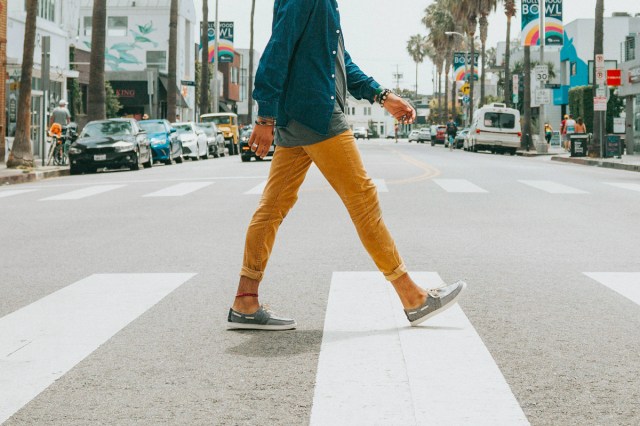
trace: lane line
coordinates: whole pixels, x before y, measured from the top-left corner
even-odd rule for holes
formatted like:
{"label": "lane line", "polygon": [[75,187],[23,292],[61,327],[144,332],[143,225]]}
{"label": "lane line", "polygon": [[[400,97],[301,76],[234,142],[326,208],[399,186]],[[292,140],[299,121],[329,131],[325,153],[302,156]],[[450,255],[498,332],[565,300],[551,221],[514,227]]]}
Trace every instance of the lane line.
{"label": "lane line", "polygon": [[[529,425],[528,421],[492,356],[460,307],[455,306],[419,327],[410,328],[395,292],[378,272],[335,272],[332,278],[317,373],[310,424],[316,425],[354,424],[433,425]],[[434,286],[442,282],[437,273],[413,272],[416,280]],[[356,303],[363,294],[367,294],[366,303]]]}
{"label": "lane line", "polygon": [[596,273],[583,273],[587,276],[597,281],[603,285],[611,289],[635,303],[640,305],[640,272],[598,272]]}
{"label": "lane line", "polygon": [[385,179],[372,179],[373,183],[376,185],[378,193],[387,192],[389,192],[389,190]]}
{"label": "lane line", "polygon": [[20,190],[6,190],[0,191],[0,198],[5,198],[13,196],[22,194],[37,191],[34,189],[22,189]]}
{"label": "lane line", "polygon": [[211,185],[214,182],[186,182],[182,183],[179,183],[157,191],[145,195],[142,197],[176,197],[183,196],[204,188]]}
{"label": "lane line", "polygon": [[605,184],[610,185],[616,187],[633,191],[640,192],[640,184],[630,183],[607,183]]}
{"label": "lane line", "polygon": [[519,180],[519,182],[537,189],[553,194],[587,194],[588,192],[584,191],[568,186],[550,181],[542,180]]}
{"label": "lane line", "polygon": [[100,274],[92,275],[39,300],[0,319],[0,424],[6,420],[110,338],[196,274],[189,273],[170,273],[166,274]]}
{"label": "lane line", "polygon": [[489,192],[485,190],[467,180],[463,179],[434,179],[434,183],[435,182],[447,192],[456,193],[486,193]]}
{"label": "lane line", "polygon": [[86,198],[97,195],[117,189],[127,185],[96,185],[68,192],[45,198],[39,201],[47,201],[70,200],[76,200]]}
{"label": "lane line", "polygon": [[260,195],[262,194],[267,182],[265,179],[264,181],[244,193],[246,195]]}

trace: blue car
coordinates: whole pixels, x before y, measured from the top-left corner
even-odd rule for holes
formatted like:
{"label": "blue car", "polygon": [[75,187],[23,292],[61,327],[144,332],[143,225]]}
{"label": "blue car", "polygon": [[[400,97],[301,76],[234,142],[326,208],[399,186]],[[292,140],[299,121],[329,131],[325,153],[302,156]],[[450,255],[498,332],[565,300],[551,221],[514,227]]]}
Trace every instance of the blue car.
{"label": "blue car", "polygon": [[145,120],[139,121],[139,125],[146,133],[151,145],[153,157],[153,161],[158,161],[168,165],[172,164],[175,159],[175,163],[182,163],[183,159],[182,143],[177,136],[176,131],[167,120],[160,119],[154,120]]}

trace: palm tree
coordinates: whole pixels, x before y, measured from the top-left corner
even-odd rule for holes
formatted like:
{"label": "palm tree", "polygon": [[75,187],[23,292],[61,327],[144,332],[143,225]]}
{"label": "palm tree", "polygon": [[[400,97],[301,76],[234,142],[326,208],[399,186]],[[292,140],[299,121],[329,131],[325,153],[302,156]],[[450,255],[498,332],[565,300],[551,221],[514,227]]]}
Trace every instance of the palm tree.
{"label": "palm tree", "polygon": [[250,57],[249,60],[248,93],[248,112],[249,124],[253,123],[253,100],[252,96],[253,86],[254,62],[254,27],[255,7],[256,1],[252,0],[250,23],[250,46],[249,53]]}
{"label": "palm tree", "polygon": [[88,120],[101,120],[106,118],[105,66],[106,19],[106,0],[93,0],[93,12],[91,35],[91,48],[87,114]]}
{"label": "palm tree", "polygon": [[174,123],[176,120],[177,86],[177,36],[178,14],[178,0],[171,0],[170,5],[169,34],[169,48],[167,88],[167,120]]}
{"label": "palm tree", "polygon": [[488,33],[488,15],[497,8],[497,0],[480,0],[480,13],[479,26],[480,30],[481,52],[482,63],[481,76],[481,87],[480,106],[485,105],[485,74],[487,58],[486,55],[486,44]]}
{"label": "palm tree", "polygon": [[504,62],[504,83],[505,91],[504,100],[508,105],[512,103],[512,95],[514,88],[512,88],[512,84],[510,72],[510,60],[511,52],[510,41],[511,23],[512,19],[516,14],[516,7],[515,0],[504,0],[504,8],[507,19],[506,48]]}
{"label": "palm tree", "polygon": [[524,108],[522,136],[521,143],[521,147],[528,150],[532,144],[532,139],[531,106],[531,61],[530,46],[525,44],[524,49],[524,97],[523,102]]}
{"label": "palm tree", "polygon": [[201,55],[200,87],[200,93],[199,106],[200,114],[208,113],[210,109],[209,102],[209,67],[208,22],[208,1],[204,0],[202,3],[203,18],[201,24],[201,31],[200,42],[202,50]]}
{"label": "palm tree", "polygon": [[[436,68],[438,81],[437,88],[437,97],[438,117],[442,120],[442,93],[441,80],[443,72],[450,56],[448,52],[451,43],[450,37],[445,33],[454,29],[453,18],[447,7],[446,0],[439,0],[431,4],[425,9],[425,15],[422,20],[423,23],[429,31],[427,42],[431,47],[431,55],[429,55],[433,62]],[[448,79],[445,86],[448,93]],[[445,102],[447,102],[447,94],[445,94]]]}
{"label": "palm tree", "polygon": [[[604,10],[604,0],[597,0],[595,11],[595,24],[594,47],[594,64],[596,56],[603,54],[603,46],[604,32],[603,28]],[[594,136],[592,139],[592,145],[589,149],[589,155],[593,157],[597,157],[601,156],[601,147],[603,143],[601,139],[604,133],[600,130],[605,123],[602,116],[604,115],[603,113],[594,111],[593,118],[594,116]],[[593,80],[597,88],[595,76],[595,66]]]}
{"label": "palm tree", "polygon": [[419,64],[423,62],[426,55],[426,49],[427,37],[420,34],[412,35],[407,43],[407,50],[412,59],[416,64],[416,91],[415,89],[416,99],[418,96],[418,68]]}
{"label": "palm tree", "polygon": [[25,4],[26,6],[26,16],[20,84],[18,110],[15,138],[6,164],[8,168],[15,168],[20,166],[27,167],[34,167],[34,162],[30,136],[31,108],[32,73],[34,58],[36,27],[36,20],[38,4],[38,0],[27,0]]}

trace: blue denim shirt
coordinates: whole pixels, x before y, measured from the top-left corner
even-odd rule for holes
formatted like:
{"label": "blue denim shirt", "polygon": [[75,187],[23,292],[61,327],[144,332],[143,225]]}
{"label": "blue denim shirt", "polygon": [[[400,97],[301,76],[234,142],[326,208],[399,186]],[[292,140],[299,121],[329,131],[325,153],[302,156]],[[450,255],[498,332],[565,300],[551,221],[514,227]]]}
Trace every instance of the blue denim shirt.
{"label": "blue denim shirt", "polygon": [[[275,117],[278,126],[286,126],[291,118],[326,136],[335,102],[335,63],[341,29],[337,0],[275,0],[271,37],[262,56],[256,73],[253,97],[258,103],[260,117]],[[376,91],[380,86],[374,79],[364,74],[356,64],[352,62],[350,55],[344,51],[348,91],[357,99],[366,99],[373,103]]]}

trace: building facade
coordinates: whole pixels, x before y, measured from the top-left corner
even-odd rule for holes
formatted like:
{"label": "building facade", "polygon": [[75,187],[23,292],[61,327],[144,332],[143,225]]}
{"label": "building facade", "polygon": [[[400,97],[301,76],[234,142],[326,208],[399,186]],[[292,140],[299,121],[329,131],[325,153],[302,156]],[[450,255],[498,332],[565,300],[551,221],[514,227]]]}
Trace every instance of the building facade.
{"label": "building facade", "polygon": [[384,138],[389,133],[394,131],[395,123],[395,118],[390,115],[387,111],[376,104],[372,104],[367,100],[358,100],[348,94],[345,110],[347,120],[352,129],[359,127],[375,130],[379,137]]}
{"label": "building facade", "polygon": [[619,95],[625,97],[626,103],[626,120],[625,124],[627,141],[633,141],[632,151],[636,154],[640,154],[640,31],[627,36],[622,44],[622,62],[621,66],[622,74],[622,84],[619,88]]}
{"label": "building facade", "polygon": [[[240,99],[237,104],[238,116],[241,123],[249,124],[252,122],[249,118],[249,73],[250,49],[237,49],[237,52],[241,55],[240,76]],[[261,54],[262,53],[254,49],[254,58],[253,62],[254,66],[253,76],[255,80],[255,72],[256,72]],[[254,121],[257,117],[258,107],[256,102],[253,102],[253,113],[252,115]]]}

